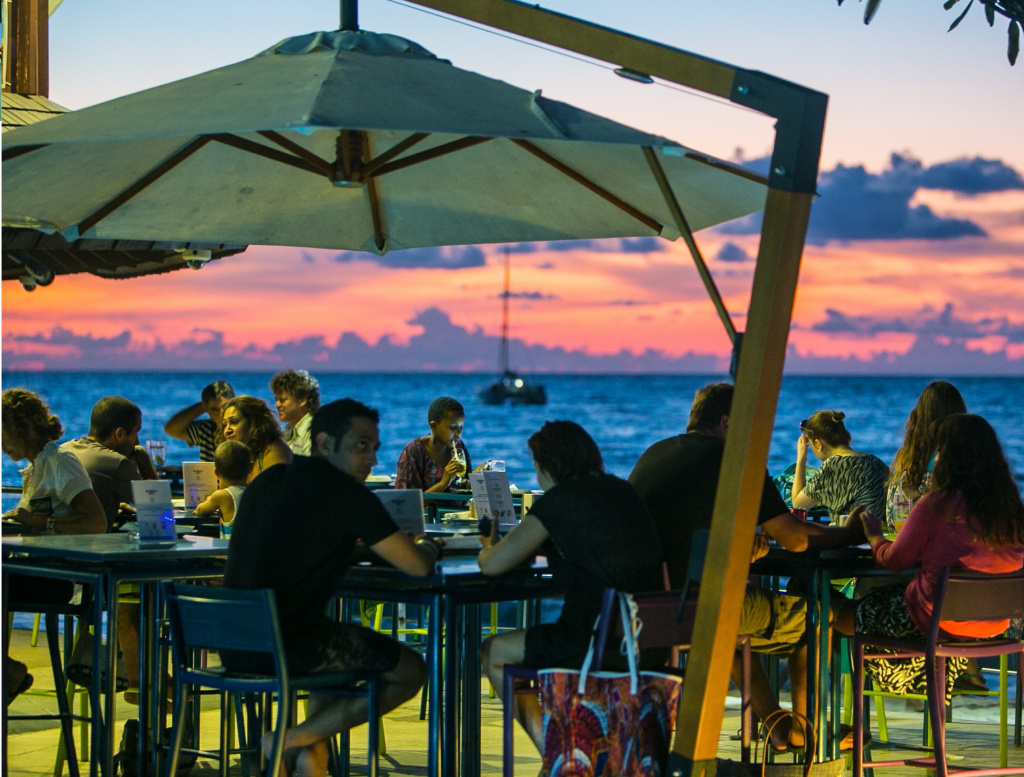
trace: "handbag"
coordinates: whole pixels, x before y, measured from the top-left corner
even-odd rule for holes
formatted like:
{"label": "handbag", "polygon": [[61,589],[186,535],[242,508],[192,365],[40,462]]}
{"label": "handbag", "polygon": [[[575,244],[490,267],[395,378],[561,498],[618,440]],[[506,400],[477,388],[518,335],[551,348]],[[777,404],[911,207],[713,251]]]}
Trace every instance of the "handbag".
{"label": "handbag", "polygon": [[[720,777],[788,777],[842,777],[845,767],[845,758],[832,759],[824,761],[815,761],[813,755],[816,751],[816,734],[808,719],[799,712],[780,709],[767,716],[762,723],[760,734],[764,742],[759,770],[756,762],[751,764],[737,762],[726,759],[718,759],[716,774]],[[805,744],[805,760],[801,763],[792,763],[768,762],[768,752],[771,740],[770,735],[775,726],[787,717],[792,717],[795,722],[802,723],[808,739]]]}
{"label": "handbag", "polygon": [[629,671],[625,673],[590,671],[595,651],[594,634],[581,670],[551,669],[538,671],[538,685],[543,716],[543,777],[660,777],[665,774],[681,686],[681,678],[663,673],[638,671],[637,635],[642,627],[636,614],[636,605],[630,594],[618,593],[624,633],[622,651],[627,657]]}

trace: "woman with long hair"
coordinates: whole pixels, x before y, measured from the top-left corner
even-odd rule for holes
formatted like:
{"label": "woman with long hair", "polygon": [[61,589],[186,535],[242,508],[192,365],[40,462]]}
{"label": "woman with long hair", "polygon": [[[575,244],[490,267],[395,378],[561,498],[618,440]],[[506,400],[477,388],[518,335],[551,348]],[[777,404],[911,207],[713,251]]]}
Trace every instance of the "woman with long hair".
{"label": "woman with long hair", "polygon": [[[869,591],[862,599],[844,603],[834,622],[841,633],[861,633],[925,639],[942,567],[995,574],[1020,570],[1024,561],[1024,504],[996,434],[986,420],[974,414],[953,414],[932,424],[936,451],[932,489],[918,500],[901,532],[891,541],[885,538],[879,517],[866,510],[860,516],[877,564],[896,573],[920,564],[920,568],[911,581]],[[868,661],[868,672],[881,689],[899,694],[924,692],[924,658]],[[1009,621],[944,622],[943,631],[954,637],[987,638],[1005,631]],[[955,679],[967,669],[967,658],[948,659],[947,701]]]}
{"label": "woman with long hair", "polygon": [[890,468],[886,499],[886,520],[890,532],[896,532],[905,521],[914,503],[928,488],[930,477],[929,467],[935,448],[932,436],[934,422],[949,415],[967,413],[967,408],[962,396],[955,386],[945,381],[937,380],[928,384],[922,392],[906,423],[904,440]]}
{"label": "woman with long hair", "polygon": [[[477,560],[485,575],[498,575],[541,553],[547,557],[550,572],[565,591],[563,607],[558,621],[491,637],[483,645],[481,656],[484,670],[495,689],[501,689],[505,664],[542,668],[558,667],[579,668],[585,658],[605,587],[631,592],[661,589],[663,585],[661,544],[656,525],[639,494],[625,481],[605,473],[601,453],[590,435],[578,424],[568,421],[546,422],[528,441],[540,485],[544,492],[521,522],[499,541],[496,521]],[[542,747],[542,714],[537,696],[519,695],[515,714],[540,751]],[[648,657],[655,666],[664,662],[665,655]],[[606,659],[621,658],[616,651],[608,651]]]}
{"label": "woman with long hair", "polygon": [[[17,506],[3,515],[4,519],[18,522],[40,534],[72,534],[105,533],[107,529],[106,516],[86,471],[74,454],[58,448],[56,442],[64,433],[59,419],[39,396],[25,389],[8,389],[2,393],[2,450],[14,461],[28,460],[28,466],[20,471],[23,479],[22,493]],[[44,579],[10,574],[5,592],[6,601],[21,604],[62,603],[70,600],[74,586],[68,581]],[[33,679],[24,663],[5,656],[4,677],[6,703],[30,687]]]}
{"label": "woman with long hair", "polygon": [[[794,508],[810,508],[820,504],[827,507],[832,522],[837,523],[841,516],[850,515],[855,507],[863,505],[877,514],[883,514],[888,467],[876,456],[858,451],[851,447],[852,438],[844,423],[845,414],[839,411],[823,410],[815,413],[800,423],[801,434],[798,439],[796,467],[792,489],[792,504]],[[810,479],[806,479],[806,465],[809,448],[822,464]]]}
{"label": "woman with long hair", "polygon": [[292,460],[292,451],[283,440],[282,432],[273,413],[264,400],[248,395],[240,395],[229,400],[223,407],[222,420],[222,435],[225,440],[237,440],[248,446],[252,455],[253,464],[248,478],[250,482],[265,469],[277,464],[288,463]]}

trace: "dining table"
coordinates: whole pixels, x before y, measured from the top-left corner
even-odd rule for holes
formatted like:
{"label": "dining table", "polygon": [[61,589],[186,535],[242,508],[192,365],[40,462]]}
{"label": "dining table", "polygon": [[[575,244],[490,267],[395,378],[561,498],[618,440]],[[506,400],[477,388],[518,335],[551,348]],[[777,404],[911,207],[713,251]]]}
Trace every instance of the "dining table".
{"label": "dining table", "polygon": [[432,574],[422,578],[413,578],[393,568],[368,563],[352,565],[338,594],[345,599],[361,599],[423,605],[428,606],[428,643],[427,647],[428,679],[428,777],[479,777],[481,769],[480,736],[481,684],[480,649],[482,636],[480,608],[495,602],[526,601],[560,597],[564,592],[547,572],[546,558],[540,557],[499,576],[486,576],[481,572],[474,553],[446,556],[440,560]]}
{"label": "dining table", "polygon": [[[159,661],[158,636],[157,583],[166,580],[198,580],[222,576],[228,549],[227,540],[187,535],[174,541],[157,542],[142,540],[127,534],[2,536],[5,613],[8,574],[65,580],[92,587],[92,622],[97,633],[93,643],[92,666],[105,668],[93,673],[89,690],[93,745],[90,751],[90,775],[114,776],[114,709],[116,674],[116,651],[108,649],[110,644],[116,644],[119,586],[124,583],[139,583],[140,653],[140,719],[139,754],[140,774],[157,774],[157,762],[164,718],[164,700],[152,691],[159,686],[157,668]],[[105,616],[107,625],[107,644],[98,635]]]}
{"label": "dining table", "polygon": [[868,577],[894,577],[894,573],[876,565],[870,546],[866,544],[846,547],[795,552],[787,550],[772,542],[768,554],[751,565],[751,574],[773,579],[796,578],[802,582],[807,603],[808,654],[807,659],[807,709],[805,713],[816,730],[816,760],[836,759],[839,755],[840,727],[841,674],[832,664],[831,636],[829,626],[829,614],[835,592],[832,582]]}

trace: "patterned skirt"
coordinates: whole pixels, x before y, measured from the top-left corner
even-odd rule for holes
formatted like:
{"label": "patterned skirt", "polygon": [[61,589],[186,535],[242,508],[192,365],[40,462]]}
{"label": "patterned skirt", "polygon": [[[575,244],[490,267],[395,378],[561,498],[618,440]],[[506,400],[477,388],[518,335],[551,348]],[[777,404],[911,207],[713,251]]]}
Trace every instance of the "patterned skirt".
{"label": "patterned skirt", "polygon": [[[870,634],[899,638],[923,640],[924,636],[909,616],[904,600],[906,582],[870,590],[858,603],[855,621],[856,632],[860,634]],[[865,662],[866,671],[878,689],[895,694],[926,694],[925,657],[895,659],[872,659]],[[949,704],[953,685],[956,679],[967,670],[968,661],[965,657],[947,658],[946,671],[946,704]]]}

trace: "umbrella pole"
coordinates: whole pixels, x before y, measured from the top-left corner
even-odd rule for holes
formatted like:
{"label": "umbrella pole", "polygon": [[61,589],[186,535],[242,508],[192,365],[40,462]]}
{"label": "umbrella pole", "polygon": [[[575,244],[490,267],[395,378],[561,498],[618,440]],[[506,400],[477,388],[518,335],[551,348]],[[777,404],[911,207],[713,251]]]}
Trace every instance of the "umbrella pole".
{"label": "umbrella pole", "polygon": [[340,7],[340,25],[339,29],[342,31],[359,31],[358,18],[358,0],[341,0]]}

